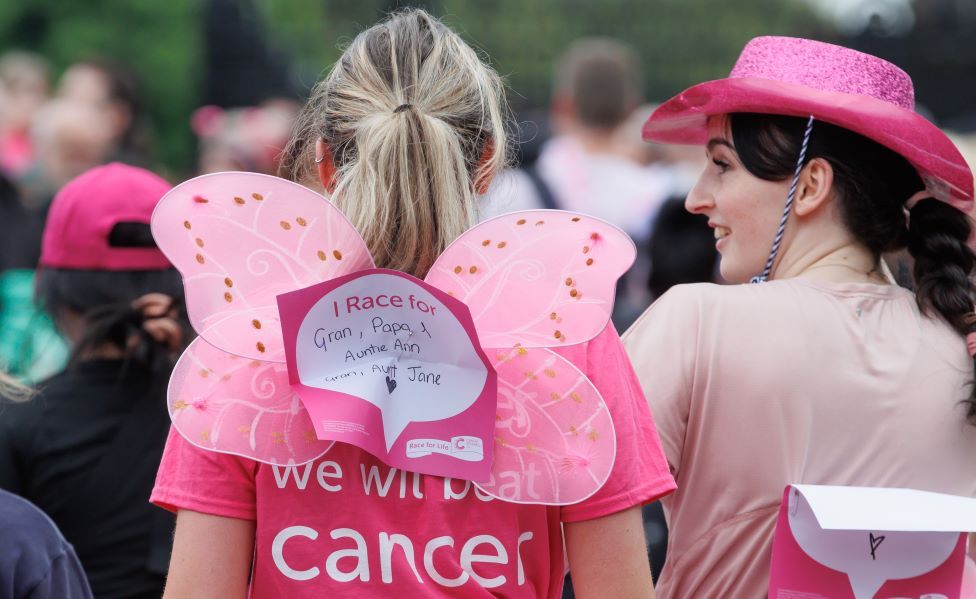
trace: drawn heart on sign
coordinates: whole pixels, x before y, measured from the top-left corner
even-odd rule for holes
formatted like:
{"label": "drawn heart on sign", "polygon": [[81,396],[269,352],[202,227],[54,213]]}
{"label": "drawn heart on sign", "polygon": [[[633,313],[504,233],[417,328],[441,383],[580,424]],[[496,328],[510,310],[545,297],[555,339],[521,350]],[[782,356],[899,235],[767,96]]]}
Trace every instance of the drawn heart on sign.
{"label": "drawn heart on sign", "polygon": [[397,385],[396,379],[392,379],[388,376],[385,377],[388,390],[388,392],[392,394],[392,393],[395,389]]}

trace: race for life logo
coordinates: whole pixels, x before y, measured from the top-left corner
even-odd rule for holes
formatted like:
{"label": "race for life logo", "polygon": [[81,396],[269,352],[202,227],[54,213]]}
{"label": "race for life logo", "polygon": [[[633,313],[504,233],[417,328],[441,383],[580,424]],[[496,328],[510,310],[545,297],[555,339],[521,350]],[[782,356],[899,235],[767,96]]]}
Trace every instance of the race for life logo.
{"label": "race for life logo", "polygon": [[456,436],[449,441],[434,439],[415,439],[407,441],[406,456],[410,458],[419,458],[434,454],[445,455],[465,461],[476,462],[484,459],[484,451],[483,442],[480,438],[469,436]]}

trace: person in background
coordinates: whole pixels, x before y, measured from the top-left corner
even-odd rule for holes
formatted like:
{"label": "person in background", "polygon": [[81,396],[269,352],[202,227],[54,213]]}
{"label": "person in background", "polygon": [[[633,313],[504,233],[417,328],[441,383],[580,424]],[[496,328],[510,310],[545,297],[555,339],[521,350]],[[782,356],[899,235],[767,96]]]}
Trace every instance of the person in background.
{"label": "person in background", "polygon": [[21,51],[11,51],[0,56],[0,171],[15,180],[19,179],[30,166],[34,158],[34,152],[30,135],[31,124],[36,113],[47,100],[50,92],[50,74],[48,65],[44,59],[34,54]]}
{"label": "person in background", "polygon": [[[673,193],[671,178],[664,171],[645,164],[633,151],[633,140],[620,136],[620,130],[642,103],[637,56],[629,46],[610,38],[587,38],[574,41],[557,63],[550,112],[553,137],[545,143],[534,166],[503,178],[482,207],[481,218],[518,209],[535,208],[555,208],[586,213],[613,223],[629,234],[640,248],[647,243],[655,214],[661,203]],[[641,252],[635,265],[621,281],[615,306],[614,321],[621,330],[649,304],[644,284],[649,266],[646,253]]]}
{"label": "person in background", "polygon": [[[170,435],[151,500],[177,513],[177,530],[165,597],[317,597],[338,595],[368,597],[558,598],[561,592],[567,555],[579,597],[651,598],[654,594],[641,531],[640,506],[674,489],[657,443],[651,418],[611,325],[591,341],[556,350],[577,365],[600,390],[616,426],[616,458],[608,482],[591,497],[573,505],[558,507],[487,500],[472,492],[455,499],[444,492],[449,480],[431,474],[415,477],[417,492],[403,497],[372,493],[349,477],[331,491],[281,484],[281,469],[244,458],[202,450],[176,432]],[[316,178],[363,237],[377,266],[423,277],[446,246],[472,225],[476,199],[506,160],[504,89],[501,80],[456,33],[421,9],[399,12],[356,36],[327,77],[317,86],[299,118],[283,164],[293,180]],[[307,464],[310,472],[331,463],[351,477],[385,465],[353,444],[336,443],[325,456]],[[404,550],[391,558],[382,547],[390,537]]]}
{"label": "person in background", "polygon": [[[795,483],[910,488],[976,497],[976,389],[973,384],[976,346],[973,275],[976,257],[970,247],[973,174],[954,145],[940,130],[916,112],[910,76],[891,63],[847,48],[804,39],[761,36],[747,43],[729,78],[698,84],[661,105],[645,125],[644,136],[655,141],[704,145],[710,161],[684,203],[687,211],[707,218],[719,251],[721,276],[733,285],[677,285],[660,297],[623,338],[659,427],[678,492],[662,500],[669,522],[669,555],[658,584],[660,597],[762,597],[767,592],[773,534],[785,486]],[[882,266],[882,254],[906,247],[914,258],[915,293],[895,285]]]}
{"label": "person in background", "polygon": [[56,96],[86,105],[98,114],[101,125],[108,135],[110,147],[104,162],[114,161],[144,167],[151,162],[150,134],[145,114],[142,82],[136,72],[129,66],[113,59],[97,58],[73,63],[60,78]]}
{"label": "person in background", "polygon": [[204,106],[195,111],[191,120],[191,126],[199,141],[198,172],[202,174],[229,171],[245,171],[269,174],[277,173],[281,153],[287,142],[300,106],[284,98],[265,102],[261,106],[232,109],[225,109],[215,106]]}
{"label": "person in background", "polygon": [[[50,519],[40,510],[22,497],[0,489],[0,526],[3,541],[0,545],[0,597],[11,599],[90,599],[92,595],[85,574],[74,550]],[[17,402],[28,401],[31,392],[0,370],[0,421],[3,417],[7,406]]]}
{"label": "person in background", "polygon": [[649,243],[648,251],[653,267],[647,280],[647,286],[653,298],[659,298],[675,285],[692,283],[715,282],[718,253],[715,247],[713,232],[708,225],[708,217],[687,212],[684,207],[685,196],[671,198],[663,204],[654,223]]}
{"label": "person in background", "polygon": [[3,251],[0,261],[0,324],[4,333],[0,343],[0,364],[23,382],[35,383],[61,370],[67,359],[67,347],[53,326],[49,316],[34,302],[35,271],[41,251],[42,234],[50,203],[56,192],[73,178],[103,162],[111,148],[111,141],[104,120],[104,115],[87,104],[62,98],[49,101],[37,114],[32,129],[34,164],[23,175],[18,186],[3,186],[3,219],[0,223],[0,247]]}
{"label": "person in background", "polygon": [[169,374],[185,339],[182,306],[182,279],[154,244],[148,224],[155,205],[171,186],[144,169],[113,163],[90,170],[68,183],[53,201],[45,227],[37,285],[38,298],[72,346],[68,369],[41,384],[38,396],[31,402],[9,406],[0,421],[0,487],[31,500],[51,517],[77,551],[96,597],[159,597],[162,592],[173,527],[173,517],[147,503],[169,426],[165,395]]}

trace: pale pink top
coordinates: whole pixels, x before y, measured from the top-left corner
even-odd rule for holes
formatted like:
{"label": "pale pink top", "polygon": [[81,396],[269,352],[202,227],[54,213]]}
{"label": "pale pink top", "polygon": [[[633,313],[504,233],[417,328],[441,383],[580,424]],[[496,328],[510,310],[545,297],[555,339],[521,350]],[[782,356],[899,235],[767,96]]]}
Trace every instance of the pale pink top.
{"label": "pale pink top", "polygon": [[657,586],[659,598],[724,597],[755,599],[766,596],[772,537],[783,488],[790,483],[907,487],[976,497],[976,427],[966,424],[961,400],[967,397],[974,370],[963,339],[942,321],[921,316],[911,293],[895,286],[827,283],[801,278],[755,285],[721,286],[706,284],[677,286],[659,299],[623,337],[653,414],[678,490],[663,500],[669,524],[668,560]]}

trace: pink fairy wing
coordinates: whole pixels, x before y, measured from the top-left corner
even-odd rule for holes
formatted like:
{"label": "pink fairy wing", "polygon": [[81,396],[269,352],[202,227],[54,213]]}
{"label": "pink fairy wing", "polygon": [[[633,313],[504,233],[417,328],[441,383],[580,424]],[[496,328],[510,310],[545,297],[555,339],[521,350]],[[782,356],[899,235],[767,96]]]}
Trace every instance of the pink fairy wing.
{"label": "pink fairy wing", "polygon": [[333,442],[317,439],[312,422],[302,403],[290,386],[287,369],[283,363],[247,359],[222,351],[198,336],[180,358],[171,377],[168,389],[168,403],[171,420],[179,433],[191,443],[201,448],[240,456],[271,464],[300,464],[316,459],[328,451]]}
{"label": "pink fairy wing", "polygon": [[614,426],[609,412],[600,394],[585,375],[570,362],[548,349],[515,348],[503,350],[486,350],[497,372],[499,390],[495,435],[495,455],[490,482],[476,484],[486,493],[508,502],[554,505],[569,505],[586,499],[603,486],[610,474],[615,459],[616,445]]}
{"label": "pink fairy wing", "polygon": [[374,266],[368,249],[352,225],[330,201],[302,186],[279,178],[253,173],[233,172],[200,176],[178,185],[162,198],[152,217],[152,231],[158,245],[184,277],[188,315],[195,330],[210,343],[227,352],[254,359],[284,362],[283,345],[275,296],[341,275]]}
{"label": "pink fairy wing", "polygon": [[551,210],[536,210],[510,213],[488,220],[470,229],[449,246],[437,260],[426,278],[427,282],[463,301],[470,308],[483,347],[544,347],[585,342],[601,332],[610,318],[617,279],[633,264],[636,252],[633,242],[618,228],[599,219],[571,212]]}

